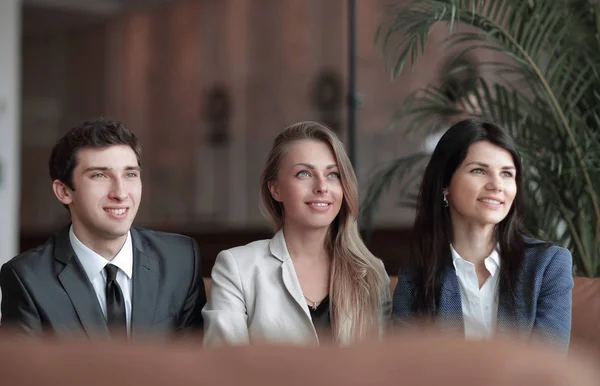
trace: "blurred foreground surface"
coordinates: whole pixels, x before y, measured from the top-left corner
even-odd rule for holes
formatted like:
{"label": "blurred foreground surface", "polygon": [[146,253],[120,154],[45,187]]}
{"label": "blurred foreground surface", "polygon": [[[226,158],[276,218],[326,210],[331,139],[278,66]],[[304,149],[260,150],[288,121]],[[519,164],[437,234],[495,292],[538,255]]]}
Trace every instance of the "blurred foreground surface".
{"label": "blurred foreground surface", "polygon": [[466,341],[461,337],[443,336],[433,333],[422,334],[393,334],[383,342],[371,342],[346,348],[339,348],[329,345],[318,347],[265,346],[209,349],[201,349],[201,337],[188,337],[185,343],[161,345],[152,343],[140,344],[35,341],[5,338],[0,343],[0,384],[15,386],[28,385],[63,386],[78,385],[97,386],[141,385],[145,386],[172,385],[246,385],[250,386],[289,385],[342,385],[346,386],[359,385],[480,385],[493,386],[516,385],[600,385],[598,357],[573,348],[567,357],[546,348],[509,340],[487,341]]}

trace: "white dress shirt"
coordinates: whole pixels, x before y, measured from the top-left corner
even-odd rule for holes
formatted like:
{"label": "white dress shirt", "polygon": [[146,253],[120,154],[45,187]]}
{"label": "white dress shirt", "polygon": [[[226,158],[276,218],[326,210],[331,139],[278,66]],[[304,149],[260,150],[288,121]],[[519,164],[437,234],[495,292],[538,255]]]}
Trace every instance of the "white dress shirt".
{"label": "white dress shirt", "polygon": [[132,289],[133,257],[133,252],[130,232],[128,232],[126,242],[117,254],[112,261],[107,260],[83,244],[76,236],[71,225],[69,232],[70,241],[74,252],[81,263],[96,293],[102,312],[106,319],[106,273],[104,270],[105,266],[110,263],[118,267],[116,279],[120,287],[123,294],[125,305],[128,334],[131,330]]}
{"label": "white dress shirt", "polygon": [[496,248],[484,261],[485,267],[489,271],[490,275],[480,289],[479,283],[474,264],[463,259],[451,245],[450,247],[454,265],[460,288],[465,337],[469,339],[483,339],[491,337],[495,330],[497,319],[499,292],[500,258]]}

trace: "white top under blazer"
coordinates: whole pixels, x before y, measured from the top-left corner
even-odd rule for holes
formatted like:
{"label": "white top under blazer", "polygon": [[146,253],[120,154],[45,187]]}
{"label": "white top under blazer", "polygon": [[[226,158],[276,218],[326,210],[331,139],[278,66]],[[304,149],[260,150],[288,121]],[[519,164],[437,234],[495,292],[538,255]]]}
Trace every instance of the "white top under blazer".
{"label": "white top under blazer", "polygon": [[493,337],[497,323],[497,319],[499,299],[500,256],[496,249],[484,260],[484,264],[490,275],[480,289],[479,282],[474,264],[462,258],[451,244],[450,248],[454,265],[460,289],[465,337],[469,339],[484,339]]}

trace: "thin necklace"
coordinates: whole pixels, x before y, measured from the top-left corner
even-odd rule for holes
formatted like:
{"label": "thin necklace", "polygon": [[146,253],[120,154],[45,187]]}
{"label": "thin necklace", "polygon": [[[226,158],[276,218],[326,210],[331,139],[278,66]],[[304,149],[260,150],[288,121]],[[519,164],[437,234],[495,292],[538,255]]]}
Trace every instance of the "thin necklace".
{"label": "thin necklace", "polygon": [[304,294],[305,299],[312,304],[308,304],[310,308],[314,311],[316,311],[319,305],[321,304],[323,300],[316,302],[310,299],[305,295]]}

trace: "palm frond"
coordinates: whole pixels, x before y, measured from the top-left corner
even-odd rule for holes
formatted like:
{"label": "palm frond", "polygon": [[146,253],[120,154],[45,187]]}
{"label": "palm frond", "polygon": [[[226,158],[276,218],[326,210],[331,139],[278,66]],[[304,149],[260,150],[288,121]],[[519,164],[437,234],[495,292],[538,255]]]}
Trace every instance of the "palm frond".
{"label": "palm frond", "polygon": [[[413,0],[392,4],[387,10],[376,37],[382,48],[392,79],[397,78],[409,62],[412,70],[424,52],[431,30],[445,24],[448,28],[447,47],[459,58],[483,49],[502,53],[504,59],[477,63],[484,73],[495,75],[478,79],[469,96],[456,100],[448,96],[447,85],[432,85],[412,93],[394,115],[391,126],[396,128],[400,120],[409,119],[404,131],[409,135],[425,130],[453,117],[477,116],[503,125],[516,140],[522,152],[527,194],[533,204],[527,215],[527,226],[536,235],[556,242],[571,248],[578,272],[590,276],[597,275],[600,264],[600,212],[598,193],[600,186],[600,118],[597,108],[600,102],[600,1],[590,2],[583,7],[580,0],[494,0]],[[373,191],[364,210],[372,222],[372,213],[384,190],[382,179],[402,174],[396,167],[372,178]],[[411,205],[412,198],[403,197],[399,203]]]}
{"label": "palm frond", "polygon": [[396,159],[379,169],[371,178],[365,196],[361,205],[361,215],[360,222],[361,228],[369,230],[372,228],[372,224],[373,218],[377,211],[380,199],[387,191],[394,182],[399,182],[401,186],[400,190],[401,194],[406,193],[407,187],[407,181],[411,175],[414,183],[414,175],[418,176],[419,166],[423,164],[424,160],[428,159],[429,154],[423,153],[418,153],[411,155]]}
{"label": "palm frond", "polygon": [[[503,53],[506,60],[480,63],[491,70],[501,82],[479,79],[469,98],[451,100],[441,87],[431,85],[410,95],[393,119],[410,118],[405,131],[409,134],[434,126],[439,120],[454,116],[477,115],[501,124],[513,135],[522,150],[527,193],[534,203],[526,222],[536,235],[558,242],[572,249],[578,272],[591,276],[597,274],[600,258],[600,214],[597,192],[600,187],[600,118],[596,108],[600,102],[598,69],[600,65],[599,23],[586,22],[593,27],[593,38],[585,37],[583,23],[586,14],[579,8],[546,0],[532,2],[501,0],[491,2],[462,0],[413,0],[407,4],[391,6],[388,20],[384,21],[378,33],[392,77],[397,77],[409,61],[413,69],[424,50],[431,29],[444,22],[449,28],[448,47],[455,49],[457,56],[467,55],[474,50],[488,49]],[[366,210],[371,212],[384,190],[371,195]],[[460,24],[469,24],[477,30],[460,31]],[[505,80],[518,74],[520,83],[516,85]],[[375,187],[378,179],[386,176],[378,175],[372,180]],[[412,199],[402,199],[401,204],[410,204]]]}

